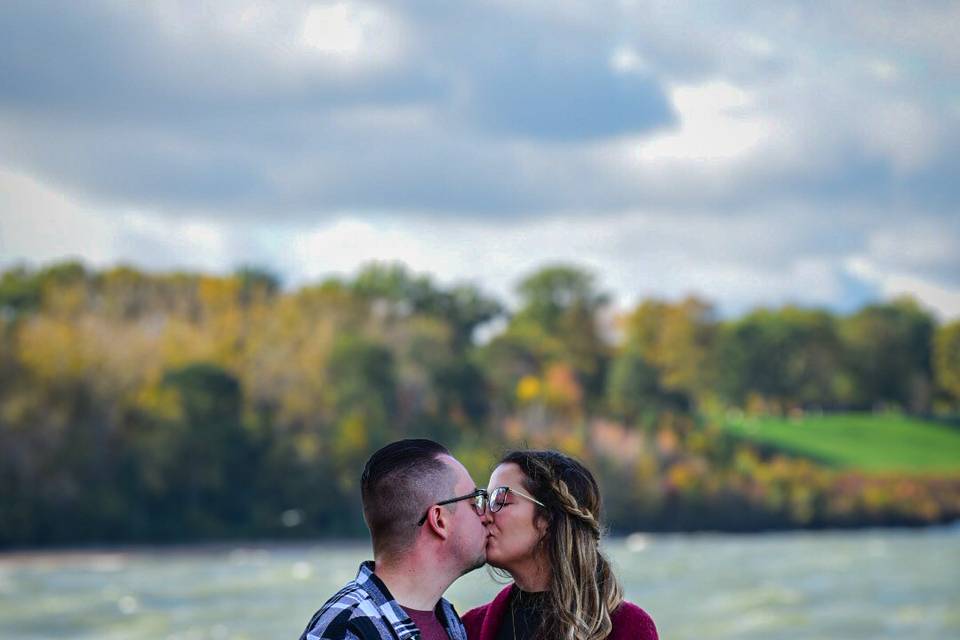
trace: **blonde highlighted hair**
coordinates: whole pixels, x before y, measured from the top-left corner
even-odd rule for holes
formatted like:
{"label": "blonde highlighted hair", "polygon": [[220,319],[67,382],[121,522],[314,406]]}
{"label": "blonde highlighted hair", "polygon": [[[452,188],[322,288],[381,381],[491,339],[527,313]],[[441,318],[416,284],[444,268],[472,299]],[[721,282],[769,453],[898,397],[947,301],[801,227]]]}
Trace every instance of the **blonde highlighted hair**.
{"label": "blonde highlighted hair", "polygon": [[591,472],[576,459],[556,451],[521,450],[508,453],[500,462],[517,464],[524,474],[523,487],[545,506],[536,506],[536,515],[548,523],[545,534],[539,545],[551,567],[550,595],[545,604],[541,625],[534,636],[536,640],[601,640],[609,635],[612,629],[611,615],[623,600],[623,590],[599,546],[603,531],[601,525],[602,502],[598,485]]}

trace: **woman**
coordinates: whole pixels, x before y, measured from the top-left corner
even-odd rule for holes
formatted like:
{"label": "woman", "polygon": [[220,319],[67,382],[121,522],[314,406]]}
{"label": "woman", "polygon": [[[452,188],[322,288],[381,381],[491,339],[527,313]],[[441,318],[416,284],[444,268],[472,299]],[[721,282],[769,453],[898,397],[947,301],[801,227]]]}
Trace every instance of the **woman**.
{"label": "woman", "polygon": [[462,618],[470,640],[658,640],[653,620],[639,607],[623,600],[622,589],[605,558],[599,550],[601,501],[598,486],[592,474],[578,461],[555,451],[516,451],[505,456],[491,476],[488,488],[489,507],[485,516],[489,531],[486,550],[488,564],[509,573],[515,582],[503,590],[489,603],[467,612]]}

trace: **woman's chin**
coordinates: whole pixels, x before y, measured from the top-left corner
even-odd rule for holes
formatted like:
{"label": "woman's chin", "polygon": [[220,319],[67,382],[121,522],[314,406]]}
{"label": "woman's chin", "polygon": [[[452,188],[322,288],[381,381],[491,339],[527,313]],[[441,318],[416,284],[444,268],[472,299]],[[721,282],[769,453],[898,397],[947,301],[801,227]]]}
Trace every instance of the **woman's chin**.
{"label": "woman's chin", "polygon": [[494,549],[488,540],[486,551],[486,558],[487,564],[495,568],[502,569],[504,568],[503,557],[502,559],[494,546]]}

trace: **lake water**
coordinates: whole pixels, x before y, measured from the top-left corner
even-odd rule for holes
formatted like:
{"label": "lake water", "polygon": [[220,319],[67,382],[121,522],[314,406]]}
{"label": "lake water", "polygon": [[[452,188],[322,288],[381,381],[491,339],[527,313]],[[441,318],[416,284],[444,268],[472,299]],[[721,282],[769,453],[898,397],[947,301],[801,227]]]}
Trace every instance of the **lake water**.
{"label": "lake water", "polygon": [[[945,640],[960,637],[960,527],[921,530],[739,535],[655,535],[609,541],[606,547],[630,598],[653,615],[664,640],[723,639],[876,639]],[[297,639],[309,617],[325,599],[355,574],[358,563],[369,554],[364,544],[191,547],[174,549],[0,554],[0,638],[14,640],[58,638],[110,640],[169,639]],[[500,588],[483,569],[459,580],[447,594],[461,612],[488,599]]]}

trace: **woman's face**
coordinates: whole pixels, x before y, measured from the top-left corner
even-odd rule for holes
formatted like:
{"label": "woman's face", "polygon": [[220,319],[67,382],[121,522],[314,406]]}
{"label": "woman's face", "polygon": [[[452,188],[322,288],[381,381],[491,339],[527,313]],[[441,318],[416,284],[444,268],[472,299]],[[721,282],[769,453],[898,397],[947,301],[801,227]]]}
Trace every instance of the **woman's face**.
{"label": "woman's face", "polygon": [[[536,505],[529,500],[508,491],[504,506],[495,513],[487,511],[490,518],[486,550],[487,562],[494,567],[512,571],[536,560],[534,552],[546,529],[546,522],[536,516]],[[490,478],[487,490],[491,493],[498,487],[506,486],[529,494],[522,482],[525,477],[519,466],[513,463],[506,463],[497,466]]]}

